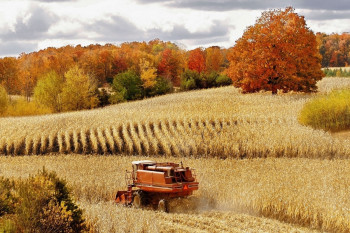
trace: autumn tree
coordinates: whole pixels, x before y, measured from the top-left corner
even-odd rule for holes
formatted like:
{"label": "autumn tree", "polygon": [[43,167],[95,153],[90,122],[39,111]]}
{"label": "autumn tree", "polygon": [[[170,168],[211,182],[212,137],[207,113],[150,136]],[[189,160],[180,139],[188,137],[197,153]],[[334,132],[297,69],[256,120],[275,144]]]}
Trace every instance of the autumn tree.
{"label": "autumn tree", "polygon": [[158,72],[159,76],[162,76],[171,81],[174,85],[175,86],[179,86],[180,82],[180,78],[179,77],[182,70],[182,63],[181,59],[182,55],[179,51],[173,49],[167,48],[161,53],[161,56],[160,61],[158,65]]}
{"label": "autumn tree", "polygon": [[33,90],[35,86],[40,73],[40,68],[41,70],[43,66],[41,58],[38,53],[34,53],[36,54],[22,54],[19,58],[20,65],[19,66],[19,83],[20,81],[22,96],[23,94],[26,98],[28,102],[33,93]]}
{"label": "autumn tree", "polygon": [[113,58],[110,50],[106,49],[103,50],[97,54],[95,59],[96,61],[96,69],[95,74],[100,84],[101,84],[105,83],[108,79],[112,78],[111,74],[112,70],[112,62]]}
{"label": "autumn tree", "polygon": [[157,71],[157,70],[151,63],[148,59],[144,58],[140,60],[140,76],[143,83],[143,87],[146,89],[152,88],[156,83]]}
{"label": "autumn tree", "polygon": [[67,46],[60,50],[63,50],[61,51],[56,51],[54,52],[56,53],[47,55],[47,69],[45,73],[52,71],[52,70],[56,72],[58,75],[63,76],[65,72],[67,72],[70,67],[74,65],[74,60],[73,58],[74,54],[71,47]]}
{"label": "autumn tree", "polygon": [[321,58],[317,48],[316,38],[314,34],[306,25],[304,18],[295,13],[293,8],[288,7],[284,10],[274,10],[263,12],[261,17],[257,20],[255,25],[248,27],[241,38],[236,43],[229,55],[230,64],[227,73],[232,80],[234,85],[243,89],[243,92],[256,92],[260,90],[271,91],[276,95],[278,88],[285,92],[293,90],[294,91],[309,92],[316,91],[316,81],[322,79],[323,75],[320,62]]}
{"label": "autumn tree", "polygon": [[140,51],[138,47],[139,42],[134,42],[130,43],[123,43],[118,51],[119,52],[121,53],[122,62],[125,62],[126,66],[127,70],[133,70],[137,73],[139,74],[139,62],[141,58],[142,53]]}
{"label": "autumn tree", "polygon": [[317,33],[316,35],[319,48],[319,51],[322,56],[322,67],[341,67],[350,65],[350,33],[334,34],[328,35],[324,33]]}
{"label": "autumn tree", "polygon": [[118,74],[124,72],[128,69],[128,65],[127,63],[126,56],[123,51],[122,51],[119,49],[112,59],[111,65],[112,73],[113,77]]}
{"label": "autumn tree", "polygon": [[17,59],[12,57],[7,57],[0,59],[0,84],[3,85],[9,94],[18,94],[19,92],[20,86],[19,88],[18,73],[19,75],[18,63]]}
{"label": "autumn tree", "polygon": [[190,51],[189,53],[188,64],[188,68],[191,70],[196,71],[199,73],[205,71],[206,67],[206,61],[204,52],[201,48],[197,48],[195,49]]}
{"label": "autumn tree", "polygon": [[224,61],[224,58],[221,50],[220,47],[216,46],[211,46],[213,47],[210,47],[205,50],[206,56],[205,55],[206,60],[205,63],[206,67],[206,71],[209,73],[213,71],[218,72],[219,72]]}
{"label": "autumn tree", "polygon": [[77,110],[93,108],[98,105],[98,99],[96,93],[97,84],[94,78],[84,73],[84,71],[77,66],[74,66],[65,73],[65,82],[63,86],[62,91],[63,109],[67,111],[73,110]]}
{"label": "autumn tree", "polygon": [[40,78],[34,90],[34,99],[39,103],[49,108],[54,112],[58,112],[62,111],[62,90],[64,82],[64,79],[57,74],[56,72],[52,71]]}

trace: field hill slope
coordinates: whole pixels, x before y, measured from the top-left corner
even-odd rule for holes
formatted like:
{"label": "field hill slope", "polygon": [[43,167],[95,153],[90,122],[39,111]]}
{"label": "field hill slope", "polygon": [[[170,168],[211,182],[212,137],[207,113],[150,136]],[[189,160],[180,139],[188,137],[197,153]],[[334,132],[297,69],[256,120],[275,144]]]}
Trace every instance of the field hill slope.
{"label": "field hill slope", "polygon": [[[55,172],[69,184],[89,223],[96,232],[115,232],[119,229],[131,232],[162,232],[166,231],[181,232],[262,232],[305,232],[310,230],[299,226],[327,232],[349,232],[349,188],[350,181],[349,144],[347,139],[336,139],[329,133],[300,125],[297,120],[298,114],[305,103],[316,94],[280,94],[273,96],[269,93],[241,94],[239,90],[232,87],[221,88],[179,93],[92,110],[34,117],[0,118],[0,154],[29,155],[34,156],[0,156],[0,177],[17,178],[27,177],[44,167]],[[117,190],[125,190],[125,170],[130,168],[132,161],[145,159],[180,162],[196,169],[200,188],[195,194],[198,206],[190,211],[175,211],[170,214],[132,208],[116,207],[113,201]],[[320,94],[350,84],[349,79],[323,79],[319,84]],[[79,154],[116,154],[121,156],[83,156]],[[50,153],[54,156],[35,156]],[[257,158],[253,159],[239,159],[235,158]]]}
{"label": "field hill slope", "polygon": [[276,96],[266,93],[243,95],[235,87],[224,87],[220,88],[179,93],[92,110],[49,115],[17,118],[12,117],[0,119],[0,154],[28,155],[33,154],[61,153],[106,154],[130,154],[153,155],[228,157],[240,158],[269,157],[344,158],[348,158],[350,153],[348,147],[336,140],[328,133],[302,126],[297,121],[297,116],[304,103],[309,99],[311,95],[299,94],[280,94]]}

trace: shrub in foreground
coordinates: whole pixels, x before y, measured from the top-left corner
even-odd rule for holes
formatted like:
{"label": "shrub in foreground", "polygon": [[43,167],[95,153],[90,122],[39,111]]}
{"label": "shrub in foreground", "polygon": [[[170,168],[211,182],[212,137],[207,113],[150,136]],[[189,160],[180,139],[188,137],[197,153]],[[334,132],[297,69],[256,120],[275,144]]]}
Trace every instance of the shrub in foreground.
{"label": "shrub in foreground", "polygon": [[[0,180],[1,189],[0,196],[0,206],[3,214],[13,214],[6,217],[3,223],[0,218],[0,232],[10,228],[17,232],[83,232],[86,228],[82,215],[82,211],[72,200],[68,189],[64,180],[59,179],[54,172],[49,173],[44,169],[36,175],[28,178],[27,180],[19,180],[16,184],[11,186],[11,182],[4,179]],[[3,202],[4,196],[8,198],[10,201]],[[13,191],[17,197],[11,196]]]}
{"label": "shrub in foreground", "polygon": [[299,121],[301,124],[311,126],[317,129],[322,129],[332,131],[336,131],[350,129],[350,90],[336,90],[325,96],[318,97],[305,104],[299,116]]}
{"label": "shrub in foreground", "polygon": [[12,214],[15,206],[15,199],[13,195],[14,183],[7,179],[0,177],[0,217],[6,214]]}

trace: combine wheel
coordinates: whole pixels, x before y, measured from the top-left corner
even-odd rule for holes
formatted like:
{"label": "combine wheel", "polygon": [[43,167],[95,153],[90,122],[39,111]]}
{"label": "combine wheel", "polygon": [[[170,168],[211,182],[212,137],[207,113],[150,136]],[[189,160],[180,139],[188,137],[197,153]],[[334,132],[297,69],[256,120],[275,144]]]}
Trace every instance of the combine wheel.
{"label": "combine wheel", "polygon": [[164,199],[161,199],[158,204],[158,209],[159,211],[168,213],[169,211],[168,201]]}
{"label": "combine wheel", "polygon": [[136,208],[142,208],[144,206],[145,200],[145,196],[143,192],[142,191],[138,191],[133,194],[133,206]]}

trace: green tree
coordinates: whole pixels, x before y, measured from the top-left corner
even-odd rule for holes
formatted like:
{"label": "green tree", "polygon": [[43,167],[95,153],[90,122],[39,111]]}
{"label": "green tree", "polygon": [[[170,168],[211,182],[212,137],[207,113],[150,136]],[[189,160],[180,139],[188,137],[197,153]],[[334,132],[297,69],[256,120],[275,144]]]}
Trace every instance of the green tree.
{"label": "green tree", "polygon": [[3,114],[6,110],[8,106],[8,96],[6,91],[4,87],[0,86],[0,114]]}
{"label": "green tree", "polygon": [[111,102],[115,103],[117,102],[121,102],[127,100],[134,100],[143,98],[144,94],[143,83],[140,77],[133,71],[130,70],[119,74],[115,76],[112,87],[115,92],[115,93],[111,98]]}
{"label": "green tree", "polygon": [[56,73],[57,72],[51,71],[43,76],[38,82],[34,90],[34,99],[40,104],[50,108],[53,112],[58,112],[62,111],[62,92],[64,81],[65,80]]}
{"label": "green tree", "polygon": [[180,86],[182,90],[189,90],[201,88],[202,82],[201,75],[197,71],[191,70],[188,69],[183,72],[181,76],[181,82]]}
{"label": "green tree", "polygon": [[84,73],[78,66],[74,66],[65,73],[65,78],[66,80],[63,86],[62,93],[63,106],[63,110],[68,110],[66,111],[75,110],[79,110],[93,108],[98,105],[98,98],[96,94],[96,82],[94,78]]}
{"label": "green tree", "polygon": [[163,77],[158,77],[157,76],[155,85],[151,88],[146,88],[145,90],[145,94],[148,98],[149,97],[160,95],[163,95],[169,93],[173,91],[173,87],[171,82],[167,79]]}
{"label": "green tree", "polygon": [[216,85],[216,80],[219,75],[219,73],[215,71],[213,71],[209,73],[202,73],[200,74],[201,78],[201,88],[208,88],[215,87]]}
{"label": "green tree", "polygon": [[219,74],[216,78],[215,83],[216,81],[216,86],[225,86],[232,85],[232,80],[227,76],[223,74]]}

